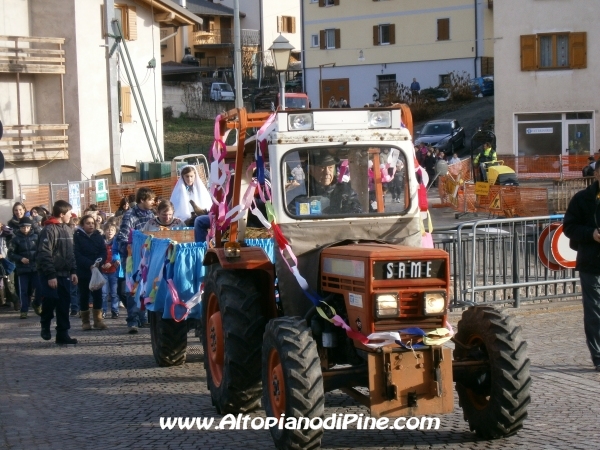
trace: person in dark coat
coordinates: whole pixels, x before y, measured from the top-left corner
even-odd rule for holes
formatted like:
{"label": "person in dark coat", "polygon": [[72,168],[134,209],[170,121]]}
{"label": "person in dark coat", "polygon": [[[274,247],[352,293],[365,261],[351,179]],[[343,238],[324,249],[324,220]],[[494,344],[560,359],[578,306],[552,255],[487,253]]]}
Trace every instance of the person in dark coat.
{"label": "person in dark coat", "polygon": [[41,322],[41,337],[45,340],[51,340],[50,324],[56,310],[56,328],[57,332],[56,339],[56,344],[77,344],[77,339],[69,337],[68,331],[70,328],[69,313],[71,284],[77,284],[76,265],[73,249],[73,240],[71,231],[68,224],[72,214],[72,206],[64,200],[58,200],[53,206],[51,218],[47,219],[39,237],[38,252],[36,263],[40,278],[41,294],[43,296]]}
{"label": "person in dark coat", "polygon": [[583,319],[587,345],[596,371],[600,372],[600,164],[596,164],[594,172],[595,181],[585,189],[578,192],[574,195],[569,204],[563,220],[564,233],[570,240],[570,247],[577,251],[576,262],[576,268],[579,272],[583,305]]}
{"label": "person in dark coat", "polygon": [[102,235],[96,228],[96,221],[93,215],[87,214],[81,218],[80,225],[75,231],[73,236],[75,257],[77,264],[77,275],[79,280],[80,302],[80,312],[82,323],[82,328],[84,331],[91,330],[89,305],[90,291],[93,299],[93,327],[97,329],[106,329],[107,327],[103,321],[102,312],[102,290],[98,289],[91,291],[89,287],[92,275],[92,270],[93,266],[100,267],[105,263],[107,257],[107,253],[104,239]]}
{"label": "person in dark coat", "polygon": [[29,217],[22,217],[19,222],[19,229],[15,231],[14,236],[11,240],[8,246],[8,259],[14,262],[16,266],[15,271],[19,281],[19,293],[21,304],[21,319],[26,319],[29,307],[30,292],[35,292],[35,299],[32,306],[37,315],[41,315],[40,288],[40,283],[35,261],[36,261],[38,244],[38,234],[33,231],[33,220]]}
{"label": "person in dark coat", "polygon": [[[329,199],[329,205],[324,208],[322,214],[357,214],[362,213],[362,207],[358,199],[357,193],[351,188],[350,183],[344,182],[338,182],[336,175],[336,160],[326,150],[316,154],[311,162],[309,170],[309,196],[320,196]],[[288,205],[288,209],[292,214],[296,214],[296,203],[294,200]]]}

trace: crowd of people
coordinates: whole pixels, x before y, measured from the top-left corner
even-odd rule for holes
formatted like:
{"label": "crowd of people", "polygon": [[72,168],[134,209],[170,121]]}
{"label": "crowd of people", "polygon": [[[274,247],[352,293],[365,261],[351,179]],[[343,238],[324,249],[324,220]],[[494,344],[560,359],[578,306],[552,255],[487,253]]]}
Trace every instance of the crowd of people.
{"label": "crowd of people", "polygon": [[[67,201],[57,200],[50,211],[44,206],[37,206],[28,210],[22,202],[16,202],[12,207],[13,216],[4,224],[0,224],[0,307],[13,307],[21,319],[27,319],[31,308],[40,317],[41,338],[51,340],[50,322],[56,315],[56,342],[60,344],[75,344],[77,340],[69,336],[70,317],[80,317],[82,331],[108,329],[105,318],[118,319],[121,302],[126,309],[128,333],[137,333],[139,327],[146,327],[148,322],[145,311],[140,311],[133,297],[126,289],[125,270],[132,230],[155,231],[181,228],[192,224],[197,215],[205,218],[212,201],[193,166],[182,167],[181,176],[170,198],[157,198],[150,188],[141,188],[135,193],[121,199],[117,211],[111,216],[93,204],[85,209],[80,217],[73,213],[72,207]],[[101,288],[96,290],[92,279],[96,268],[105,280]]]}

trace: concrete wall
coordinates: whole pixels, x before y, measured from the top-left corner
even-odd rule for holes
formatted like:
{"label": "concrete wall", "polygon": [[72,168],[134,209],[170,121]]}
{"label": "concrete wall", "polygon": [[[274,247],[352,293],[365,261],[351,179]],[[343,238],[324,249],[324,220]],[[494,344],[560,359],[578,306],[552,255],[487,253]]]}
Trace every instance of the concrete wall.
{"label": "concrete wall", "polygon": [[179,85],[163,85],[162,90],[162,98],[163,108],[170,107],[173,109],[173,114],[176,119],[183,113],[187,112],[187,108],[183,101],[183,88]]}
{"label": "concrete wall", "polygon": [[[494,3],[494,26],[497,39],[494,46],[495,62],[495,126],[499,153],[516,154],[514,114],[532,112],[551,112],[594,111],[594,129],[591,135],[595,137],[596,149],[600,140],[600,123],[598,117],[598,98],[600,98],[600,60],[597,56],[600,52],[600,30],[597,25],[600,14],[598,0],[527,1],[519,0],[503,0]],[[587,32],[587,68],[575,70],[554,70],[520,71],[520,35],[554,32],[559,31]]]}

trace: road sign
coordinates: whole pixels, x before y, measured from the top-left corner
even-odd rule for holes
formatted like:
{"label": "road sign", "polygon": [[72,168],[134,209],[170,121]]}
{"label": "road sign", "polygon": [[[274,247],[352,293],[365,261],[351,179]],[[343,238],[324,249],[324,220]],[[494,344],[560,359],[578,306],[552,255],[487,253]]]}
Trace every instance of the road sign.
{"label": "road sign", "polygon": [[576,265],[577,252],[570,248],[569,241],[564,232],[562,223],[556,230],[551,239],[551,254],[559,265],[566,268],[574,269]]}
{"label": "road sign", "polygon": [[501,210],[501,200],[500,193],[498,193],[490,203],[489,208],[491,210]]}
{"label": "road sign", "polygon": [[485,196],[489,195],[490,184],[486,182],[476,182],[475,187],[475,195],[478,195]]}

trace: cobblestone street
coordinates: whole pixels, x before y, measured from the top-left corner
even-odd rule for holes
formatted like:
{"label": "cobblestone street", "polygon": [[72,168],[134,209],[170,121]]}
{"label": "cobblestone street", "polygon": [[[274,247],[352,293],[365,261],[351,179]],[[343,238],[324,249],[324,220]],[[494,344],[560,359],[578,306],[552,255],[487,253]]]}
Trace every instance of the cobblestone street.
{"label": "cobblestone street", "polygon": [[[187,363],[181,367],[158,368],[152,356],[149,329],[141,329],[139,335],[127,335],[125,320],[107,320],[110,330],[81,332],[79,318],[72,318],[72,336],[80,340],[76,346],[60,347],[40,339],[38,318],[32,312],[27,320],[19,320],[18,313],[4,309],[0,313],[0,449],[115,449],[119,448],[152,449],[265,449],[274,448],[268,431],[240,430],[162,430],[159,425],[159,417],[222,417],[216,414],[207,391],[200,342],[190,332]],[[509,448],[546,449],[580,449],[598,448],[600,437],[598,426],[600,387],[600,373],[594,372],[584,340],[581,307],[577,302],[553,304],[534,305],[518,310],[510,309],[524,329],[524,337],[528,340],[532,374],[531,403],[525,427],[516,436],[496,441],[480,441],[470,432],[457,403],[454,413],[440,417],[441,427],[434,431],[326,430],[322,443],[324,449],[441,448],[505,449]],[[349,412],[368,414],[367,410],[337,390],[326,397],[326,415]],[[452,325],[456,325],[460,315],[451,314]],[[264,411],[257,411],[252,416],[264,416]]]}

